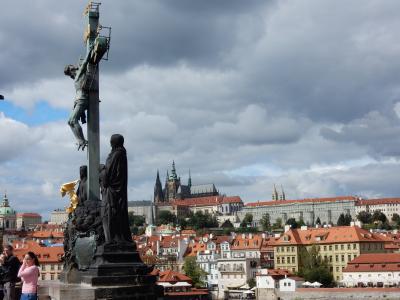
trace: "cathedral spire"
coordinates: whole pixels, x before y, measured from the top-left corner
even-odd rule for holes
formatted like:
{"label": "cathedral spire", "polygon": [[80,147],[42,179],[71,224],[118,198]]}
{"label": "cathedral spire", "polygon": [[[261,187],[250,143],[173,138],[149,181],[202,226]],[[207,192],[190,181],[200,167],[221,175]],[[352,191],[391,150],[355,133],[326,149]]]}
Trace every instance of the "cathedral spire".
{"label": "cathedral spire", "polygon": [[281,185],[281,191],[280,200],[286,200],[285,193],[283,187],[283,185]]}
{"label": "cathedral spire", "polygon": [[163,195],[161,182],[159,176],[159,170],[157,170],[157,175],[155,184],[154,189],[154,202],[156,203],[163,202]]}
{"label": "cathedral spire", "polygon": [[188,183],[188,187],[191,188],[192,184],[191,173],[189,168],[189,174]]}
{"label": "cathedral spire", "polygon": [[176,169],[175,168],[175,163],[173,159],[171,174],[172,173],[171,177],[174,179],[177,179]]}
{"label": "cathedral spire", "polygon": [[279,197],[276,187],[275,183],[273,186],[272,200],[274,201],[278,201],[279,199]]}

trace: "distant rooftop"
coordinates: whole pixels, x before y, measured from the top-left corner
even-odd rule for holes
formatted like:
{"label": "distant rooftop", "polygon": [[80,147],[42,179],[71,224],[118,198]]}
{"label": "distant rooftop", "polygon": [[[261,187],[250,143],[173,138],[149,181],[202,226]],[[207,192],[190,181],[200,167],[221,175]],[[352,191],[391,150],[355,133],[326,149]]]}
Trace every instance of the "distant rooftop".
{"label": "distant rooftop", "polygon": [[128,201],[128,207],[132,207],[147,206],[152,206],[152,201],[150,200],[140,200],[136,201]]}

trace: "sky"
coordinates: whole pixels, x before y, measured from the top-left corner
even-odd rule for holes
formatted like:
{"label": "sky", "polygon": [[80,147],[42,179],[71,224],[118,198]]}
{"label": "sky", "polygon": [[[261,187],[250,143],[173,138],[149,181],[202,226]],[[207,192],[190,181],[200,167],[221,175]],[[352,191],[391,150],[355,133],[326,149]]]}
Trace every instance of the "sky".
{"label": "sky", "polygon": [[[400,196],[400,150],[400,36],[399,1],[356,0],[348,1],[324,0],[275,1],[207,0],[198,1],[176,0],[103,0],[101,6],[100,24],[112,27],[111,46],[108,60],[100,63],[101,160],[104,162],[110,150],[109,139],[114,132],[124,134],[129,162],[129,200],[152,199],[157,168],[163,181],[174,159],[181,181],[186,184],[190,168],[193,184],[214,183],[221,193],[240,196],[246,202],[271,200],[272,185],[283,186],[288,199],[356,195],[368,198]],[[82,14],[86,1],[71,0],[54,2],[49,0],[3,0],[0,15],[0,93],[5,96],[5,101],[0,101],[0,193],[6,192],[12,205],[17,211],[42,213],[46,217],[53,209],[66,207],[68,200],[60,197],[59,188],[62,183],[79,178],[79,166],[86,163],[86,153],[77,151],[67,120],[73,105],[74,91],[72,80],[63,74],[64,66],[76,62],[84,54],[83,33],[86,21]]]}

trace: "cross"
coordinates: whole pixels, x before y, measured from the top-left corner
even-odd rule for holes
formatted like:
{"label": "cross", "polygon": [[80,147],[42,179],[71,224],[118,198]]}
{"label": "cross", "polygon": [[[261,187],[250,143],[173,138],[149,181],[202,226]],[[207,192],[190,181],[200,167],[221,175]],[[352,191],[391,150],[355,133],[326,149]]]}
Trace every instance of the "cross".
{"label": "cross", "polygon": [[[88,148],[88,182],[87,180],[88,188],[88,200],[100,200],[99,174],[100,156],[99,125],[99,71],[98,64],[89,64],[89,71],[94,72],[94,78],[89,93],[89,103],[87,112],[88,118],[87,126]],[[87,36],[86,40],[87,52],[88,53],[93,45],[98,34],[99,22],[99,3],[90,2],[85,10],[86,15],[88,18]]]}

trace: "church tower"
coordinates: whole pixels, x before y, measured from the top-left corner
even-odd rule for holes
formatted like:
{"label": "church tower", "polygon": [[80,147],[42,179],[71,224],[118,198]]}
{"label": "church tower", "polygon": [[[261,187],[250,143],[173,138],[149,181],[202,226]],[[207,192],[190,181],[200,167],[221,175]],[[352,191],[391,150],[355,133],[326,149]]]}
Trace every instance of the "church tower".
{"label": "church tower", "polygon": [[284,190],[282,184],[281,187],[281,191],[280,200],[286,200],[286,198]]}
{"label": "church tower", "polygon": [[279,195],[276,188],[275,183],[274,186],[272,196],[272,200],[274,201],[278,201],[279,199]]}
{"label": "church tower", "polygon": [[172,200],[177,198],[177,193],[180,186],[180,177],[178,177],[176,173],[175,163],[173,160],[171,174],[167,180],[167,184],[165,194],[165,199],[169,202]]}
{"label": "church tower", "polygon": [[154,188],[154,203],[159,203],[164,202],[164,198],[162,188],[161,182],[159,176],[159,172],[157,169],[157,173],[156,182]]}
{"label": "church tower", "polygon": [[188,184],[189,190],[191,188],[192,184],[191,173],[189,168],[189,173]]}

